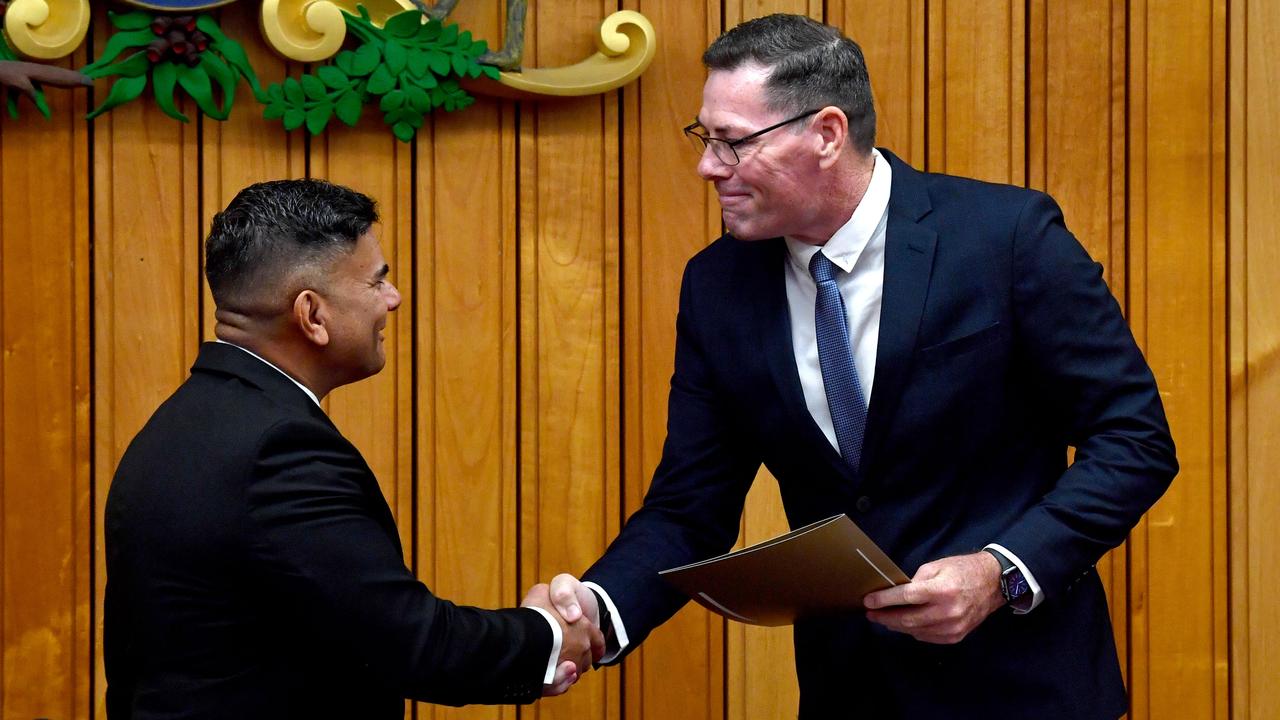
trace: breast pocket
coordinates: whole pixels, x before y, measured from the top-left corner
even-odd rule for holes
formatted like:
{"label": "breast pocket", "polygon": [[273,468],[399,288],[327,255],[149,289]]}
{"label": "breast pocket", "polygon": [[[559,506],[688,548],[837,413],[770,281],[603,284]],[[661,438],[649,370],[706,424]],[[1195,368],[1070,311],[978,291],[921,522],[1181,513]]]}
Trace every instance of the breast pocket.
{"label": "breast pocket", "polygon": [[999,320],[987,327],[966,335],[922,348],[919,352],[920,363],[924,366],[936,366],[960,357],[978,353],[995,345],[1005,336],[1005,330]]}

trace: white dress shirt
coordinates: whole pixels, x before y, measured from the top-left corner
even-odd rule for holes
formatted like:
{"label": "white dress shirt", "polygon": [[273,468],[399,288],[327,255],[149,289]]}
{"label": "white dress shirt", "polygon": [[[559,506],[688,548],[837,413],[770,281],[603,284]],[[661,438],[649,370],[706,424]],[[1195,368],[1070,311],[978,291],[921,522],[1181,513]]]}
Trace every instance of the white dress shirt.
{"label": "white dress shirt", "polygon": [[[563,637],[559,624],[549,611],[538,607],[528,607],[543,616],[550,626],[553,634],[553,644],[544,677],[543,684],[548,685],[553,683],[560,652],[563,642]],[[216,342],[240,349],[280,373],[300,388],[319,407],[319,399],[311,390],[280,368],[253,352],[240,346],[217,339]]]}

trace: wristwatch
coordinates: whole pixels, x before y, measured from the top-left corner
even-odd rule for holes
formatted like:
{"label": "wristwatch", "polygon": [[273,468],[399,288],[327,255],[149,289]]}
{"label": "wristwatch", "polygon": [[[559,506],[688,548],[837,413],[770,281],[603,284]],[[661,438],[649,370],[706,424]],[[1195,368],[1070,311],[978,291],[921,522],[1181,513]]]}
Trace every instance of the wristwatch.
{"label": "wristwatch", "polygon": [[992,548],[984,548],[984,550],[996,558],[1001,567],[1000,582],[1001,593],[1007,605],[1021,609],[1029,599],[1030,587],[1021,569],[1013,563],[1003,554]]}

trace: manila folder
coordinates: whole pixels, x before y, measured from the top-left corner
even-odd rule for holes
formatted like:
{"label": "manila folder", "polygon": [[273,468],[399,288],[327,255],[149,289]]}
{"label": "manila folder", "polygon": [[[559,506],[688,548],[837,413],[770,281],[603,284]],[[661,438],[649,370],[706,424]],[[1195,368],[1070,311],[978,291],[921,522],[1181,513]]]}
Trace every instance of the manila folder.
{"label": "manila folder", "polygon": [[910,580],[846,515],[839,515],[805,526],[786,534],[731,553],[681,567],[660,571],[661,577],[711,611],[743,623],[766,626],[789,625],[799,618],[862,611],[863,596]]}

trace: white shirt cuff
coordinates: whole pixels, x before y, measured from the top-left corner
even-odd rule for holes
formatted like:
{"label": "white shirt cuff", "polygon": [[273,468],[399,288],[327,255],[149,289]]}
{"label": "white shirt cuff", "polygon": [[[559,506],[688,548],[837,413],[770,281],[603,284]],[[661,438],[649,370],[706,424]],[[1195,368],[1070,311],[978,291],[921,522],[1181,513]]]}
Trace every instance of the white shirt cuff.
{"label": "white shirt cuff", "polygon": [[554,681],[555,673],[563,641],[563,635],[559,624],[549,611],[539,607],[527,606],[527,608],[535,611],[542,615],[551,626],[553,637],[553,643],[543,682],[544,685],[551,685]]}
{"label": "white shirt cuff", "polygon": [[599,663],[609,663],[618,657],[629,645],[629,640],[620,613],[607,592],[600,586],[594,582],[586,581],[583,585],[599,594],[600,598],[603,599],[609,612],[614,632],[614,636],[619,646],[612,651],[606,650],[606,655],[600,659]]}
{"label": "white shirt cuff", "polygon": [[1040,586],[1027,566],[1013,553],[999,544],[991,543],[983,548],[997,551],[1019,568],[1027,582],[1032,594],[1032,602],[1028,608],[1020,610],[1014,607],[1013,614],[1026,614],[1032,611],[1043,601],[1044,597]]}

